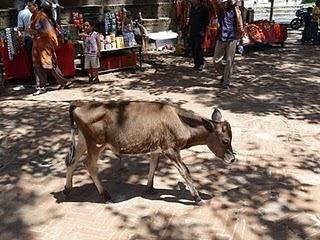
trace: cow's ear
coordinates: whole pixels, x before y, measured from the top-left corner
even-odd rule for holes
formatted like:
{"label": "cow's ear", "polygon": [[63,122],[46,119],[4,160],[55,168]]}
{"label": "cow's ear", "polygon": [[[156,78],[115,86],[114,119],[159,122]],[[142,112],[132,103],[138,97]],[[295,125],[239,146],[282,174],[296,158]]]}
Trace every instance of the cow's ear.
{"label": "cow's ear", "polygon": [[215,108],[213,113],[212,114],[212,121],[216,123],[220,123],[222,120],[222,114],[219,109]]}
{"label": "cow's ear", "polygon": [[213,132],[215,127],[213,122],[209,120],[205,119],[202,118],[203,125],[209,132]]}

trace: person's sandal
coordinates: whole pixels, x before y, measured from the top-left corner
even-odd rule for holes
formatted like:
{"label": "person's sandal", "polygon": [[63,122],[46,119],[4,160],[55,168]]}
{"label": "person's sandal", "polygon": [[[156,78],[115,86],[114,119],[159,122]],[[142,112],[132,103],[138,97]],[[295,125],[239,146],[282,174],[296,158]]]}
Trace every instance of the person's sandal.
{"label": "person's sandal", "polygon": [[94,85],[95,84],[100,82],[99,78],[97,77],[96,76],[93,80]]}
{"label": "person's sandal", "polygon": [[46,93],[46,89],[44,88],[41,88],[37,89],[37,91],[33,93],[33,97],[34,96],[40,95]]}
{"label": "person's sandal", "polygon": [[95,78],[91,76],[90,78],[89,76],[89,84],[92,84],[94,79]]}

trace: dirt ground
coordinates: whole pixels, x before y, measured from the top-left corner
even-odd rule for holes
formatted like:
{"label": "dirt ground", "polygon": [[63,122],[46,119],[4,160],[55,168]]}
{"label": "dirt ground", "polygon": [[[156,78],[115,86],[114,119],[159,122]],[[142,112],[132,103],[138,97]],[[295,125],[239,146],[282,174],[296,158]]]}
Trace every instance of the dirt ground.
{"label": "dirt ground", "polygon": [[[320,83],[320,46],[299,45],[295,35],[291,35],[284,49],[277,46],[251,49],[241,56],[237,54],[232,89],[228,92],[220,92],[219,77],[213,69],[212,58],[208,57],[205,72],[193,72],[191,59],[169,55],[149,54],[144,57],[144,70],[118,72],[102,75],[100,84],[90,85],[80,76],[71,89],[50,91],[43,95],[32,97],[33,88],[29,87],[21,91],[12,91],[12,84],[0,90],[0,240],[29,239],[62,240],[151,239],[243,239],[247,240],[264,239],[320,239],[320,115],[319,87]],[[237,153],[237,163],[227,166],[217,158],[204,146],[197,146],[182,152],[183,159],[189,168],[197,188],[206,202],[204,206],[195,206],[181,176],[167,159],[162,158],[155,179],[156,194],[150,196],[145,192],[148,172],[148,156],[124,156],[124,167],[120,169],[118,158],[110,152],[106,152],[100,157],[99,168],[101,177],[116,203],[103,203],[83,164],[79,165],[74,177],[74,186],[69,199],[63,200],[61,191],[64,187],[65,173],[64,159],[70,144],[68,109],[69,101],[76,99],[92,99],[105,101],[120,99],[166,100],[192,110],[206,117],[210,117],[214,107],[219,107],[232,126],[233,134],[233,145]]]}

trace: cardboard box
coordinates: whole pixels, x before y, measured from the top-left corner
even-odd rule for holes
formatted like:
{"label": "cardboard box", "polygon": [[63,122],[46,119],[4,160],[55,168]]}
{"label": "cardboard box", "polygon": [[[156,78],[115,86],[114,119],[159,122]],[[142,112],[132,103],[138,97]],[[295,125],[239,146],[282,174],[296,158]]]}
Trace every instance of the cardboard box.
{"label": "cardboard box", "polygon": [[116,44],[117,48],[124,48],[125,44],[124,46],[124,38],[121,36],[117,37],[116,38]]}

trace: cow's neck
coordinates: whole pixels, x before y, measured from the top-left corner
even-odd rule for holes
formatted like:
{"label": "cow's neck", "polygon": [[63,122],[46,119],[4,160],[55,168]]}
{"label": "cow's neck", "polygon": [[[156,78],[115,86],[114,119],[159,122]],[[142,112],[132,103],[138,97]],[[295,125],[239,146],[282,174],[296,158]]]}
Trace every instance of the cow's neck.
{"label": "cow's neck", "polygon": [[192,146],[199,145],[206,145],[206,144],[209,134],[208,130],[203,126],[197,126],[199,127],[189,129],[190,133],[190,137],[187,142],[187,148]]}

